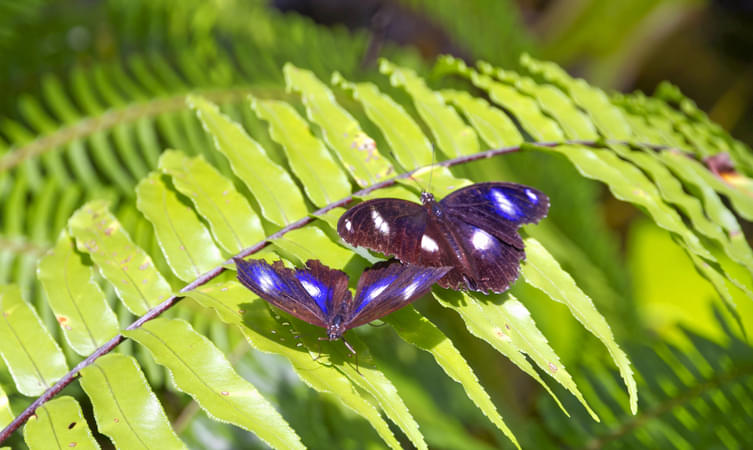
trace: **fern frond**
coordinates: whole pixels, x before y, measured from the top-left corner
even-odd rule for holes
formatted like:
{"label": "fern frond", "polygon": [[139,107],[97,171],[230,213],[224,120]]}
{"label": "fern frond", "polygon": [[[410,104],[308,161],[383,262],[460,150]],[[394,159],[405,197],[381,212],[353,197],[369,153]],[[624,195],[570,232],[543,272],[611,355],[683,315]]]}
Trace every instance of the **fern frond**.
{"label": "fern frond", "polygon": [[[737,188],[713,177],[695,159],[720,151],[725,138],[709,139],[712,127],[687,128],[693,118],[656,98],[624,103],[547,64],[524,58],[522,75],[481,63],[476,71],[457,60],[443,58],[434,72],[457,75],[488,94],[491,103],[461,91],[435,90],[416,73],[384,59],[379,83],[358,81],[346,70],[332,74],[330,87],[320,80],[333,72],[322,65],[311,72],[286,64],[282,78],[290,95],[243,72],[254,68],[239,60],[241,54],[203,41],[220,22],[238,25],[220,9],[190,30],[197,38],[195,49],[133,56],[125,63],[73,69],[65,83],[48,78],[43,99],[25,101],[24,120],[4,120],[1,130],[13,145],[0,156],[0,173],[4,175],[2,236],[25,236],[38,247],[53,247],[37,268],[49,301],[40,295],[34,280],[35,254],[14,246],[0,246],[0,254],[11,266],[2,279],[16,281],[26,289],[3,288],[0,350],[22,395],[44,395],[3,433],[3,437],[81,372],[81,384],[93,406],[99,429],[120,446],[151,438],[182,446],[144,375],[157,384],[161,371],[148,358],[106,354],[128,336],[137,355],[146,347],[173,376],[178,389],[190,394],[213,417],[251,431],[273,446],[300,446],[298,435],[268,399],[240,377],[214,345],[202,336],[215,319],[200,318],[205,307],[215,310],[220,320],[260,351],[284,357],[303,383],[365,419],[388,447],[400,448],[403,435],[418,449],[429,446],[416,417],[375,355],[379,340],[364,340],[358,330],[348,339],[360,354],[360,374],[337,343],[318,342],[319,329],[271,308],[224,274],[230,255],[252,255],[295,262],[316,258],[355,277],[379,256],[355,252],[337,239],[333,224],[342,208],[355,198],[390,195],[414,200],[431,177],[431,190],[441,195],[489,175],[499,177],[496,166],[462,172],[448,166],[521,150],[532,158],[563,157],[585,177],[604,183],[616,197],[640,207],[655,222],[671,232],[734,313],[730,287],[750,295],[749,280],[737,280],[713,252],[720,250],[751,273],[753,259],[732,211],[745,217],[753,211],[753,202]],[[440,306],[455,311],[465,328],[530,375],[570,414],[585,411],[595,419],[604,417],[578,379],[550,344],[523,296],[437,293]],[[554,258],[580,244],[563,241],[564,220],[553,221],[541,230],[531,228],[522,283],[569,307],[570,314],[606,346],[628,390],[619,403],[636,413],[637,393],[629,361],[594,303]],[[408,306],[384,319],[403,341],[427,353],[497,430],[517,446],[519,442],[461,348],[435,324],[436,318]],[[33,299],[49,323],[59,323],[69,347],[86,359],[68,373],[64,354],[24,298]],[[590,249],[582,258],[604,283],[590,282],[589,289],[608,291],[617,283],[593,259]],[[574,409],[542,380],[534,364],[579,400]],[[663,133],[642,135],[642,116],[663,118]],[[78,405],[65,400],[45,407],[64,407],[63,416],[76,416]],[[119,332],[106,300],[113,291],[121,301],[113,308],[123,329]],[[520,146],[480,153],[483,143]],[[29,443],[50,430],[29,428]],[[78,206],[56,244],[52,244],[65,219]],[[154,319],[167,311],[190,320]],[[109,186],[110,203],[101,199],[100,186]],[[308,23],[290,41],[307,38]],[[190,342],[203,357],[186,356]],[[22,352],[33,342],[37,348],[32,357]],[[444,156],[458,158],[439,162],[438,167],[425,167]],[[148,411],[154,421],[134,423]],[[299,94],[308,120],[297,111]],[[62,188],[67,179],[77,182],[75,189]],[[719,196],[729,197],[733,208],[726,208]],[[128,326],[129,312],[141,317]],[[193,300],[174,306],[183,295]],[[264,30],[253,41],[262,46]],[[55,291],[63,283],[70,291]]]}

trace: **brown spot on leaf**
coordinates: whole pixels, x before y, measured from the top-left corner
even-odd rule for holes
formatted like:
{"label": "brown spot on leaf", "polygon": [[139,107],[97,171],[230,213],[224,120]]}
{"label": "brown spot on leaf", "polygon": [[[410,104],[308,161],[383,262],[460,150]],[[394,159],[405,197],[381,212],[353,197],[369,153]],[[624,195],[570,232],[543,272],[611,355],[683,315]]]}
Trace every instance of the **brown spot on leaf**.
{"label": "brown spot on leaf", "polygon": [[506,329],[510,330],[511,328],[511,326],[510,325],[506,323],[505,326]]}
{"label": "brown spot on leaf", "polygon": [[111,227],[109,227],[104,230],[104,234],[107,236],[110,236],[112,233],[113,232],[113,228]]}
{"label": "brown spot on leaf", "polygon": [[77,446],[77,443],[75,442],[71,442],[68,444],[69,445],[67,446],[72,448]]}
{"label": "brown spot on leaf", "polygon": [[119,419],[118,418],[114,418],[113,420],[115,423],[119,423]]}
{"label": "brown spot on leaf", "polygon": [[242,315],[242,313],[243,315],[245,311],[241,309],[237,311],[239,312],[238,313]]}
{"label": "brown spot on leaf", "polygon": [[221,394],[225,396],[228,396],[229,394],[229,392],[227,391],[221,391]]}
{"label": "brown spot on leaf", "polygon": [[63,326],[67,323],[69,319],[68,317],[63,315],[58,315],[60,316],[56,316],[56,319],[61,326]]}
{"label": "brown spot on leaf", "polygon": [[146,270],[149,266],[149,262],[145,262],[139,266],[139,269],[142,270]]}
{"label": "brown spot on leaf", "polygon": [[75,428],[76,422],[73,422],[69,424],[68,427],[69,430],[73,428],[74,426]]}
{"label": "brown spot on leaf", "polygon": [[556,373],[558,369],[558,367],[554,364],[550,362],[548,365],[549,369],[552,373]]}

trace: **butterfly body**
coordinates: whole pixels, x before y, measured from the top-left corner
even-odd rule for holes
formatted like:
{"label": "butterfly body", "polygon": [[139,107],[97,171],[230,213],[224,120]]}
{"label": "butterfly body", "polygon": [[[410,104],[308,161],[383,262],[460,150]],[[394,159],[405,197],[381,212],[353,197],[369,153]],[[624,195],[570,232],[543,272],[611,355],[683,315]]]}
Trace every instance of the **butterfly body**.
{"label": "butterfly body", "polygon": [[540,191],[524,185],[497,182],[473,184],[453,192],[438,202],[431,193],[421,193],[421,204],[398,199],[383,198],[366,201],[350,209],[342,215],[338,223],[338,232],[345,241],[353,245],[366,247],[397,258],[406,263],[432,267],[443,266],[454,267],[438,283],[441,287],[489,292],[503,292],[517,278],[520,262],[524,257],[523,242],[517,230],[521,224],[537,222],[547,214],[549,205],[548,197]]}
{"label": "butterfly body", "polygon": [[429,267],[405,266],[396,261],[379,263],[364,272],[359,280],[354,298],[348,287],[349,277],[345,272],[327,267],[317,260],[307,260],[307,269],[290,269],[285,267],[281,261],[269,264],[262,260],[245,260],[235,257],[239,281],[250,290],[277,307],[311,324],[325,328],[328,340],[339,340],[347,330],[380,318],[408,304],[428,292],[433,284],[449,271],[450,267]]}

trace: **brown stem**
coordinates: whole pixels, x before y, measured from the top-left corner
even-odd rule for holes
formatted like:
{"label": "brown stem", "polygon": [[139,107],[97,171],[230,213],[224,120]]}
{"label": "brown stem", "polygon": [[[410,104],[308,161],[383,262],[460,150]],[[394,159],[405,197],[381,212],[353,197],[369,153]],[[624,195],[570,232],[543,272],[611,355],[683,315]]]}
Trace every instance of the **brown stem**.
{"label": "brown stem", "polygon": [[[41,395],[7,426],[0,433],[0,445],[4,442],[11,434],[28,420],[40,406],[51,399],[76,378],[82,369],[94,363],[96,359],[108,353],[126,338],[122,334],[118,334],[82,361]],[[418,171],[431,166],[425,166],[399,175],[387,180],[374,184],[338,201],[330,204],[316,211],[310,215],[290,224],[258,243],[241,251],[236,257],[246,257],[261,250],[274,240],[293,230],[300,228],[315,220],[314,217],[323,215],[335,208],[345,206],[351,202],[357,197],[365,196],[373,191],[393,185],[400,180],[408,178]],[[146,322],[159,316],[183,298],[180,294],[194,289],[214,279],[225,270],[224,266],[233,264],[232,258],[226,261],[221,265],[203,274],[180,290],[178,294],[172,296],[152,309],[128,326],[126,330],[136,329]],[[530,142],[517,146],[494,149],[439,162],[435,166],[448,167],[519,151],[522,146],[551,147],[568,144],[584,145],[594,147],[600,146],[603,142],[574,140],[561,142]],[[658,150],[668,147],[655,146],[640,144],[646,147]]]}

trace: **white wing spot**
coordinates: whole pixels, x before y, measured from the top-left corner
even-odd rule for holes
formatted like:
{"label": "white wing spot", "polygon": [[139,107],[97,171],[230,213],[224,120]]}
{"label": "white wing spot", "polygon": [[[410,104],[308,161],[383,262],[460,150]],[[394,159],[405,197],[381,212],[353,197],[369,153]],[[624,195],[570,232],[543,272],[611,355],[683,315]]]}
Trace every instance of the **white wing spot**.
{"label": "white wing spot", "polygon": [[517,217],[518,213],[517,207],[501,192],[498,190],[493,189],[491,193],[494,202],[501,212],[510,218]]}
{"label": "white wing spot", "polygon": [[372,209],[371,216],[374,221],[374,226],[383,234],[388,234],[390,230],[389,224],[385,221],[378,211]]}
{"label": "white wing spot", "polygon": [[269,273],[269,269],[263,268],[257,271],[257,281],[261,289],[265,291],[270,291],[274,286],[274,281]]}
{"label": "white wing spot", "polygon": [[435,252],[439,250],[439,248],[435,240],[428,236],[429,235],[424,234],[421,241],[421,248],[429,252]]}
{"label": "white wing spot", "polygon": [[307,292],[308,294],[315,298],[321,295],[321,291],[319,287],[313,283],[307,280],[303,279],[300,280],[301,284]]}
{"label": "white wing spot", "polygon": [[538,202],[538,198],[535,192],[534,192],[530,189],[525,189],[525,192],[527,196],[534,204]]}
{"label": "white wing spot", "polygon": [[352,232],[352,224],[350,220],[348,219],[347,218],[344,222],[346,230],[350,232],[351,230]]}
{"label": "white wing spot", "polygon": [[404,300],[410,298],[418,287],[420,283],[421,280],[416,280],[407,287],[404,292],[403,296]]}
{"label": "white wing spot", "polygon": [[473,234],[471,240],[474,247],[479,250],[485,250],[489,248],[493,245],[493,240],[491,236],[487,233],[480,229],[476,229]]}
{"label": "white wing spot", "polygon": [[385,285],[378,286],[372,289],[369,293],[367,297],[369,302],[370,301],[371,301],[384,291],[388,286],[388,284],[383,284]]}

